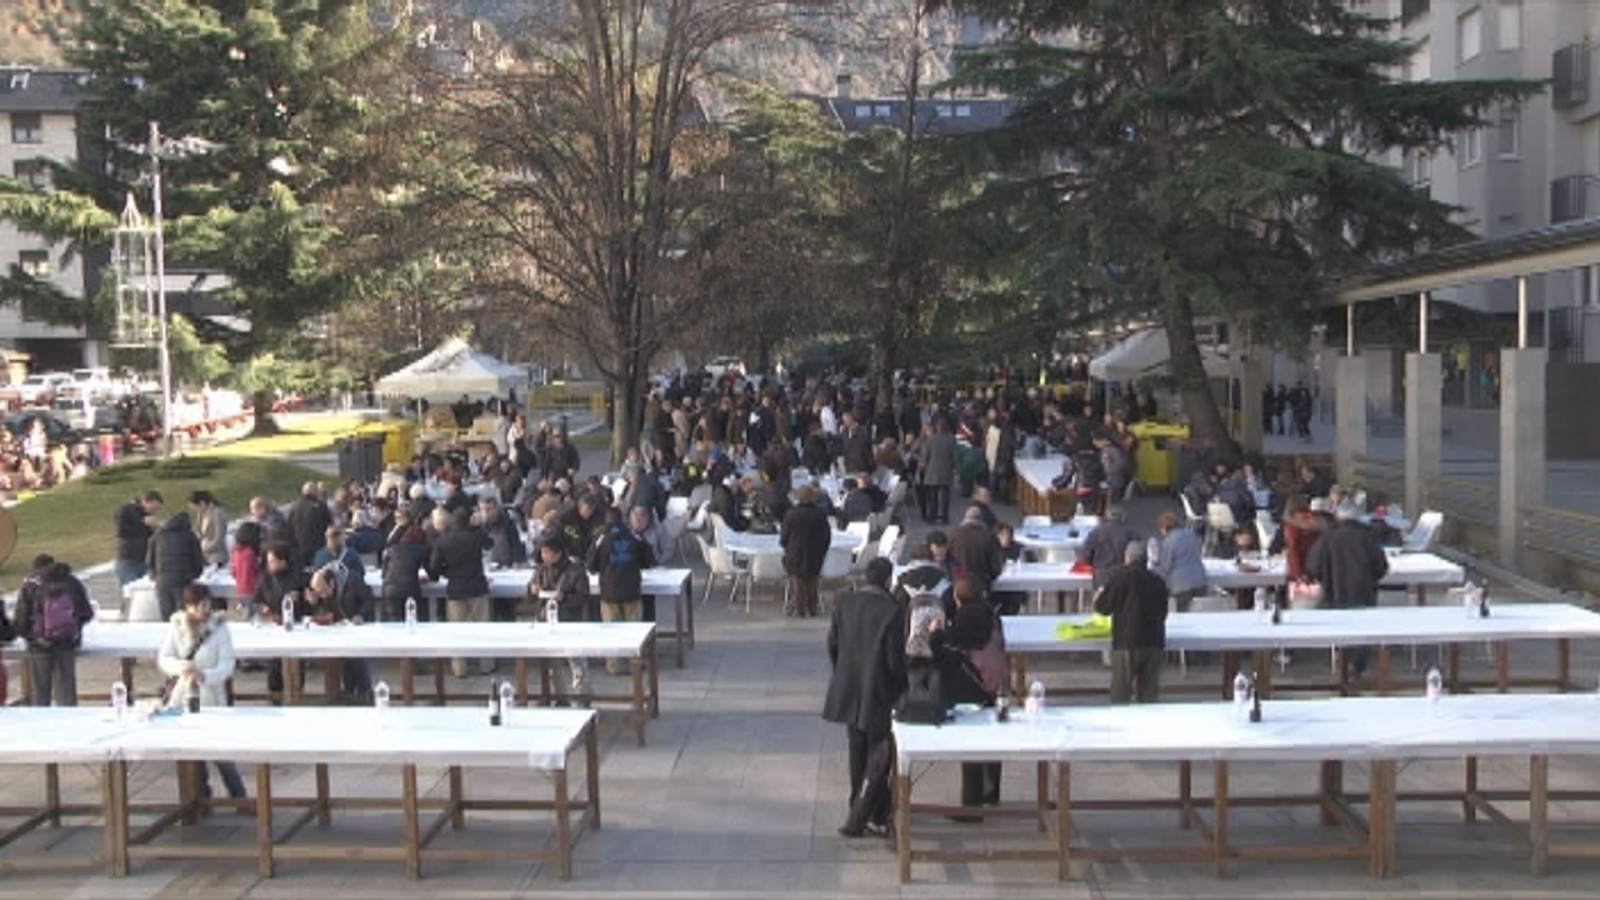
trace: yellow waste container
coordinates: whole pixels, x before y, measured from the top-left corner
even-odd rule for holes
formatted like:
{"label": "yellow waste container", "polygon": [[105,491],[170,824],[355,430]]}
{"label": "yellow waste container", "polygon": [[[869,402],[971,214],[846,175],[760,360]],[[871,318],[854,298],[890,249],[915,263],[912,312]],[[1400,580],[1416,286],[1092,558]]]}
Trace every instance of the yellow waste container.
{"label": "yellow waste container", "polygon": [[414,420],[404,419],[388,419],[377,422],[369,423],[358,428],[356,434],[381,434],[384,440],[382,450],[382,462],[385,467],[392,463],[397,463],[403,466],[407,464],[415,453],[418,430],[418,425]]}
{"label": "yellow waste container", "polygon": [[1176,477],[1179,445],[1190,438],[1190,426],[1147,420],[1130,425],[1129,429],[1138,440],[1134,458],[1135,479],[1143,488],[1173,488]]}

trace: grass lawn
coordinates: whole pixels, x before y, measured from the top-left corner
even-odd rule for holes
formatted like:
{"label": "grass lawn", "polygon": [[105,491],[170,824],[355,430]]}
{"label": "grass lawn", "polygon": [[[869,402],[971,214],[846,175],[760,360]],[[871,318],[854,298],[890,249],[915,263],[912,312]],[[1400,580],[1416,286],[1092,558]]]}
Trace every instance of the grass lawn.
{"label": "grass lawn", "polygon": [[[13,588],[36,553],[47,552],[80,568],[111,560],[114,541],[113,514],[120,505],[153,487],[165,497],[164,516],[182,509],[189,493],[200,488],[212,491],[232,517],[244,513],[250,497],[261,494],[282,502],[293,498],[304,481],[327,478],[314,470],[284,460],[260,456],[208,453],[170,460],[140,459],[118,464],[30,499],[11,510],[17,521],[19,536],[17,547],[0,571],[0,587]],[[327,433],[327,443],[350,429],[347,421],[345,431]],[[263,444],[282,439],[269,437]]]}
{"label": "grass lawn", "polygon": [[279,457],[291,454],[333,451],[337,439],[350,436],[357,428],[369,421],[361,416],[331,416],[307,416],[297,417],[277,435],[260,438],[248,438],[209,448],[195,450],[188,455],[211,457]]}

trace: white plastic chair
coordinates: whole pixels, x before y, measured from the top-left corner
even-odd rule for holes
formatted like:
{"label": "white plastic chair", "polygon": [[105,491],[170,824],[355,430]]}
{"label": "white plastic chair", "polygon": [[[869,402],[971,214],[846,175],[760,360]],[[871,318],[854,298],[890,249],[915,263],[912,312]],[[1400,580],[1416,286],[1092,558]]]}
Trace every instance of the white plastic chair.
{"label": "white plastic chair", "polygon": [[[830,548],[825,556],[818,580],[824,585],[832,584],[836,588],[850,578],[854,560],[854,552],[852,548],[840,546]],[[821,612],[827,612],[827,602],[823,598]]]}
{"label": "white plastic chair", "polygon": [[761,553],[750,556],[749,575],[746,579],[746,597],[745,610],[747,614],[750,610],[752,593],[758,584],[783,584],[784,601],[787,602],[788,578],[784,568],[782,555],[774,553]]}
{"label": "white plastic chair", "polygon": [[898,558],[895,552],[895,546],[900,537],[900,526],[891,524],[884,529],[878,540],[877,555],[889,559],[891,563],[896,563]]}
{"label": "white plastic chair", "polygon": [[1438,531],[1442,524],[1442,512],[1431,510],[1421,513],[1411,531],[1405,536],[1401,551],[1409,553],[1419,553],[1428,551],[1436,541]]}
{"label": "white plastic chair", "polygon": [[702,484],[696,486],[691,492],[688,498],[690,508],[695,509],[701,508],[710,501],[713,492],[711,486],[706,484]]}
{"label": "white plastic chair", "polygon": [[859,580],[864,575],[867,564],[878,555],[879,544],[869,541],[860,547],[855,556],[850,571],[850,577],[853,588]]}
{"label": "white plastic chair", "polygon": [[871,522],[851,522],[846,525],[845,531],[857,539],[855,545],[858,554],[870,541],[871,531]]}
{"label": "white plastic chair", "polygon": [[738,584],[747,574],[745,570],[724,547],[710,543],[702,535],[694,535],[709,568],[706,591],[701,600],[702,605],[708,600],[715,583],[720,578],[727,578],[731,582],[729,598],[731,603],[736,594]]}
{"label": "white plastic chair", "polygon": [[1260,549],[1264,555],[1276,537],[1278,526],[1270,521],[1263,521],[1259,516],[1254,523],[1257,533]]}
{"label": "white plastic chair", "polygon": [[1187,526],[1192,530],[1198,532],[1202,530],[1205,524],[1205,518],[1198,513],[1194,508],[1186,494],[1179,492],[1179,498],[1181,502],[1185,513]]}

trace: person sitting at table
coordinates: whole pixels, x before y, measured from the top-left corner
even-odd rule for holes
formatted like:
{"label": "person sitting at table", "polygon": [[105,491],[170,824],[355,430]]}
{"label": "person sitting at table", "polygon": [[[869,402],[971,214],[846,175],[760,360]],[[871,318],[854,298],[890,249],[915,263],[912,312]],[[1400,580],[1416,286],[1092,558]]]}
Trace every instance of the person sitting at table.
{"label": "person sitting at table", "polygon": [[1093,587],[1097,590],[1103,589],[1110,579],[1123,564],[1125,549],[1129,543],[1137,541],[1140,537],[1125,521],[1125,514],[1122,507],[1114,505],[1107,509],[1101,522],[1087,536],[1075,553],[1078,561],[1088,564],[1091,568]]}
{"label": "person sitting at table", "polygon": [[1136,699],[1141,704],[1158,702],[1166,636],[1166,620],[1169,609],[1169,594],[1166,581],[1146,568],[1146,550],[1143,542],[1134,539],[1124,546],[1123,564],[1107,582],[1094,601],[1094,611],[1112,619],[1111,684],[1110,691],[1112,704],[1127,704]]}
{"label": "person sitting at table", "polygon": [[[588,567],[600,575],[601,621],[639,622],[642,591],[642,571],[656,564],[653,550],[649,544],[638,538],[616,510],[610,510],[605,535],[589,554]],[[614,675],[620,674],[621,659],[611,658],[606,661],[607,673]],[[634,516],[648,515],[641,509],[635,509]]]}
{"label": "person sitting at table", "polygon": [[932,594],[941,598],[941,604],[945,611],[953,610],[953,599],[948,596],[951,584],[948,566],[935,561],[929,544],[923,543],[912,548],[907,566],[900,572],[895,581],[894,594],[903,604],[909,603],[914,596]]}
{"label": "person sitting at table", "polygon": [[630,509],[641,506],[649,510],[656,519],[664,519],[667,496],[658,478],[639,463],[634,462],[624,466],[623,473],[626,487],[621,491],[619,501],[624,509]]}
{"label": "person sitting at table", "polygon": [[[166,698],[167,706],[182,707],[192,692],[197,693],[201,709],[227,706],[226,683],[234,673],[236,662],[230,630],[225,616],[213,610],[212,596],[203,585],[191,583],[182,590],[181,609],[168,618],[169,626],[157,656],[157,666],[173,682]],[[246,797],[246,789],[237,766],[231,761],[210,762],[219,772],[230,799],[240,800]],[[198,762],[200,795],[205,799],[212,796],[207,763]]]}
{"label": "person sitting at table", "polygon": [[1296,487],[1299,495],[1309,501],[1316,499],[1325,498],[1332,485],[1331,480],[1308,463],[1303,463],[1299,469],[1299,483]]}
{"label": "person sitting at table", "polygon": [[[984,682],[985,675],[977,666],[975,657],[987,647],[995,630],[1003,628],[998,614],[984,596],[982,587],[972,577],[962,577],[955,580],[952,591],[955,612],[947,615],[942,626],[936,618],[930,623],[929,644],[939,671],[946,700],[951,704],[971,703],[986,706],[993,705],[998,697]],[[963,762],[961,766],[961,805],[965,807],[998,806],[1000,801],[1001,764],[997,762]],[[976,817],[955,816],[955,821],[979,821]]]}
{"label": "person sitting at table", "polygon": [[855,477],[843,479],[842,486],[845,493],[843,501],[837,513],[837,518],[841,531],[851,522],[868,522],[872,513],[872,498]]}
{"label": "person sitting at table", "polygon": [[[297,622],[310,616],[311,607],[304,594],[306,580],[303,570],[294,565],[295,550],[288,542],[276,542],[267,545],[264,567],[251,600],[254,619],[276,626],[283,626],[282,601],[287,598],[291,600]],[[274,696],[273,705],[281,703],[284,689],[282,660],[271,660],[267,667],[267,689]],[[301,684],[304,676],[302,669],[300,676]]]}
{"label": "person sitting at table", "polygon": [[[493,495],[479,496],[476,513],[473,517],[474,523],[485,532],[490,541],[489,565],[499,568],[508,568],[521,565],[527,561],[527,549],[523,540],[521,524],[510,511],[503,508]],[[507,603],[492,603],[491,621],[514,621],[515,601],[507,597]]]}
{"label": "person sitting at table", "polygon": [[[316,570],[309,580],[307,594],[311,607],[310,619],[316,624],[325,626],[340,623],[359,625],[372,620],[375,614],[376,599],[361,576],[338,562],[332,562]],[[365,701],[370,699],[372,684],[368,662],[360,659],[343,659],[341,663],[341,689],[345,695]]]}
{"label": "person sitting at table", "polygon": [[[1345,507],[1340,511],[1335,525],[1326,531],[1312,547],[1307,560],[1307,574],[1323,586],[1323,607],[1339,609],[1356,609],[1376,606],[1379,583],[1388,571],[1388,560],[1381,546],[1351,507]],[[1366,647],[1355,647],[1349,655],[1355,676],[1360,677],[1365,671],[1367,656]]]}
{"label": "person sitting at table", "polygon": [[[1001,558],[1005,564],[1022,562],[1024,549],[1015,539],[1014,527],[1008,523],[999,522],[993,528],[996,543],[1000,550]],[[1018,614],[1025,608],[1028,594],[1022,591],[990,591],[990,602],[1002,616],[1009,616]]]}
{"label": "person sitting at table", "polygon": [[[485,622],[490,619],[489,586],[484,570],[484,554],[491,546],[487,534],[472,524],[470,516],[463,512],[453,516],[438,509],[435,514],[435,524],[440,536],[434,542],[427,569],[430,579],[445,579],[446,613],[449,622]],[[451,669],[457,679],[468,677],[467,659],[451,658]],[[491,657],[479,661],[480,675],[495,672],[496,664]]]}
{"label": "person sitting at table", "polygon": [[714,484],[710,501],[710,512],[719,515],[727,526],[738,533],[749,530],[749,523],[744,516],[737,489],[738,482],[731,474],[723,481]]}
{"label": "person sitting at table", "polygon": [[1178,513],[1168,510],[1161,512],[1156,521],[1156,530],[1159,540],[1155,559],[1147,562],[1150,570],[1163,579],[1173,602],[1173,608],[1180,613],[1189,611],[1193,599],[1208,590],[1208,580],[1199,540],[1191,529],[1184,527]]}
{"label": "person sitting at table", "polygon": [[578,498],[575,504],[559,518],[559,527],[564,536],[569,553],[586,557],[588,552],[592,548],[602,532],[604,520],[601,514],[601,502],[594,494],[584,494]]}
{"label": "person sitting at table", "polygon": [[313,555],[310,561],[310,569],[315,570],[320,569],[332,563],[339,563],[354,572],[358,578],[365,576],[365,566],[357,552],[346,544],[343,530],[335,526],[330,526],[325,532],[324,544]]}
{"label": "person sitting at table", "polygon": [[[569,554],[564,539],[557,533],[540,542],[538,552],[539,565],[528,585],[528,594],[535,599],[542,619],[545,604],[543,598],[554,599],[558,605],[558,616],[560,622],[588,622],[596,619],[589,582],[589,576],[583,565]],[[553,700],[553,706],[575,705],[586,709],[589,704],[587,697],[587,660],[580,656],[566,658],[568,676],[565,690],[558,682],[556,692],[566,692],[567,700]]]}

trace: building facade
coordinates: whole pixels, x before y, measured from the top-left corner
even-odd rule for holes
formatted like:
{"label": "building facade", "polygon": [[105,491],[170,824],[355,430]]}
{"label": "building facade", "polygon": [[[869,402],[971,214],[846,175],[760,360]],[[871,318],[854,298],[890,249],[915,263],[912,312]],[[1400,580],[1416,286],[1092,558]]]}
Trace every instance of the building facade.
{"label": "building facade", "polygon": [[[0,66],[0,173],[46,191],[51,189],[49,169],[41,159],[70,165],[81,159],[77,109],[82,100],[83,73],[71,71]],[[74,367],[105,365],[105,343],[91,339],[83,328],[58,326],[30,318],[15,304],[0,305],[0,352],[8,360],[22,360],[34,371],[69,370]],[[0,266],[9,271],[12,266],[49,282],[68,296],[86,299],[92,295],[90,277],[98,278],[98,272],[86,267],[83,258],[69,258],[38,235],[22,232],[9,222],[0,219]]]}

